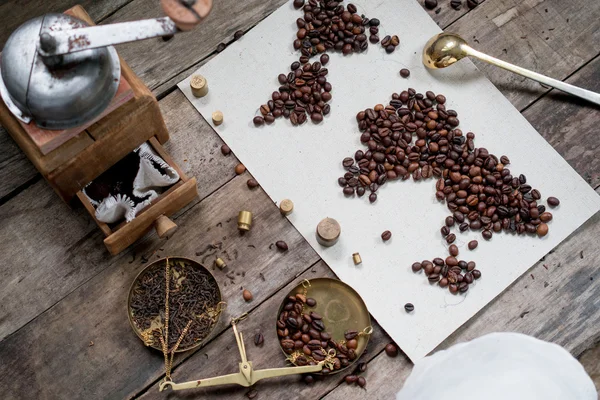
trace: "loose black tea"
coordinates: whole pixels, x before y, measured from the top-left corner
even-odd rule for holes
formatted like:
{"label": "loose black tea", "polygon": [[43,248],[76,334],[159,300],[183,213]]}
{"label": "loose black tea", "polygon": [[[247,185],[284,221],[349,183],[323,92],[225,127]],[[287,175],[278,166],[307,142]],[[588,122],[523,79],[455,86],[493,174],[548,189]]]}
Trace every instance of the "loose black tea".
{"label": "loose black tea", "polygon": [[172,348],[180,337],[187,324],[192,321],[187,333],[184,335],[179,347],[179,351],[185,351],[200,343],[209,335],[217,321],[220,312],[221,296],[217,283],[214,278],[204,267],[189,260],[176,258],[161,260],[151,265],[136,279],[130,295],[130,309],[132,321],[146,345],[161,349],[160,338],[164,333],[165,317],[166,283],[165,274],[167,261],[170,267],[168,348]]}

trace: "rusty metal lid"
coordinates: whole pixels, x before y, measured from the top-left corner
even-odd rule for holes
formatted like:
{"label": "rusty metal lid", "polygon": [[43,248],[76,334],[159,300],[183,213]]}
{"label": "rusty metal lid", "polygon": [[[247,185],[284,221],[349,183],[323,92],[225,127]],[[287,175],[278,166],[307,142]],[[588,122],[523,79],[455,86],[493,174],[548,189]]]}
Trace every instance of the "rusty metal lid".
{"label": "rusty metal lid", "polygon": [[118,89],[120,78],[120,62],[114,47],[110,46],[80,51],[75,53],[46,57],[41,56],[38,51],[41,36],[45,33],[75,29],[89,26],[83,20],[64,14],[46,14],[26,22],[11,34],[3,49],[0,67],[0,95],[7,106],[16,117],[27,123],[33,121],[41,128],[55,130],[67,129],[81,125],[95,118],[103,112],[112,100]]}

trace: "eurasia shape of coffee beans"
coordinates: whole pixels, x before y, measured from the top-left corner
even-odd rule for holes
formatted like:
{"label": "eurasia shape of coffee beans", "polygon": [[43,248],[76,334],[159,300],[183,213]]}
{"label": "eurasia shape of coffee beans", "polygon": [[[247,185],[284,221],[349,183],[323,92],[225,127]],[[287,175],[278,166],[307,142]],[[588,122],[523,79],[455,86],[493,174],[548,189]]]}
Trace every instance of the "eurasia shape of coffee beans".
{"label": "eurasia shape of coffee beans", "polygon": [[[378,31],[380,23],[378,19],[369,19],[358,14],[357,8],[352,4],[343,5],[341,1],[323,0],[296,0],[292,3],[296,9],[301,9],[304,17],[296,19],[297,32],[293,44],[294,49],[302,54],[299,61],[292,64],[289,73],[278,75],[279,90],[272,95],[273,107],[260,107],[261,115],[254,118],[253,122],[255,126],[271,125],[277,118],[283,117],[290,120],[293,126],[302,125],[309,120],[316,124],[320,124],[331,109],[329,102],[332,97],[332,87],[326,78],[328,71],[324,66],[329,63],[329,55],[324,53],[336,51],[348,56],[366,51],[370,43],[379,43]],[[400,43],[399,37],[395,35],[389,37],[384,47],[387,52],[393,52]],[[319,62],[309,63],[310,59],[320,54]],[[346,195],[352,197],[354,190],[345,190]],[[365,193],[357,191],[359,197]],[[377,198],[371,197],[372,203]],[[367,41],[367,34],[371,35]]]}
{"label": "eurasia shape of coffee beans", "polygon": [[[451,255],[457,254],[456,235],[450,231],[456,229],[462,232],[468,230],[479,231],[484,239],[491,241],[495,233],[508,232],[520,235],[535,235],[542,237],[548,234],[548,222],[554,218],[540,203],[541,193],[528,184],[525,175],[513,175],[508,167],[510,160],[505,154],[499,157],[491,153],[485,148],[476,148],[474,132],[464,133],[459,127],[460,122],[456,110],[448,109],[446,96],[429,91],[424,94],[410,88],[399,93],[392,94],[392,98],[387,105],[379,104],[361,111],[356,116],[361,141],[366,148],[356,151],[353,164],[346,158],[342,166],[347,170],[342,190],[350,186],[357,192],[371,191],[370,199],[376,200],[383,186],[390,181],[412,179],[417,180],[435,179],[435,195],[438,200],[445,203],[450,215],[443,221],[440,232],[448,244]],[[460,267],[449,265],[442,272],[443,260],[439,271],[434,271],[434,267],[424,261],[413,263],[412,270],[417,273],[423,270],[431,283],[437,283],[454,293],[465,293],[472,281],[469,277],[465,283]],[[548,206],[555,207],[560,204],[558,199],[550,196],[547,200]],[[477,241],[471,241],[467,247],[473,251],[477,246]],[[482,275],[480,272],[471,275],[476,279]],[[392,38],[385,37],[386,42]]]}

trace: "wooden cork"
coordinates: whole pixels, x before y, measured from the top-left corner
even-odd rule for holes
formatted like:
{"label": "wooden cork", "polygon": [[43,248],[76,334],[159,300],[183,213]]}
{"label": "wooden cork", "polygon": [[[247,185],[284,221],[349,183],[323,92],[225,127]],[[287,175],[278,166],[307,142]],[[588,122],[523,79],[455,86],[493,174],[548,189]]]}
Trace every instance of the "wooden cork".
{"label": "wooden cork", "polygon": [[353,257],[353,261],[355,265],[358,265],[362,263],[362,261],[361,257],[359,253],[355,253],[351,256]]}
{"label": "wooden cork", "polygon": [[203,76],[195,74],[192,77],[190,81],[190,85],[192,93],[195,97],[205,97],[208,93],[208,87],[206,79]]}
{"label": "wooden cork", "polygon": [[216,111],[212,113],[212,120],[215,126],[218,126],[222,124],[223,122],[223,113],[220,111]]}
{"label": "wooden cork", "polygon": [[330,247],[336,244],[338,240],[341,233],[341,228],[339,224],[335,219],[331,218],[325,218],[318,224],[316,232],[317,241],[323,246]]}
{"label": "wooden cork", "polygon": [[294,205],[292,201],[288,199],[284,199],[280,204],[279,208],[282,215],[286,216],[292,213],[293,211]]}

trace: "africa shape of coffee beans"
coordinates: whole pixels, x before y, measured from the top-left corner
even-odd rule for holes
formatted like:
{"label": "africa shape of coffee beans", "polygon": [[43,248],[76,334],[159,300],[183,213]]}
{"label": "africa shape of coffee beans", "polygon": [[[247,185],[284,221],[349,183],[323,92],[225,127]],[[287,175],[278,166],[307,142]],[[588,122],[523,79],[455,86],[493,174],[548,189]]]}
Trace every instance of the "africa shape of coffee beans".
{"label": "africa shape of coffee beans", "polygon": [[[302,125],[309,119],[314,123],[320,123],[330,111],[329,101],[332,97],[332,86],[327,80],[328,69],[323,67],[329,62],[329,56],[325,51],[337,51],[347,55],[365,51],[371,43],[379,43],[379,20],[367,18],[358,14],[356,6],[350,3],[345,7],[340,1],[324,0],[295,0],[294,7],[303,11],[304,15],[295,21],[298,29],[293,45],[294,49],[301,52],[300,60],[291,64],[290,73],[278,75],[279,90],[273,93],[270,101],[260,107],[260,114],[254,117],[253,122],[256,127],[273,123],[277,117],[289,118],[292,125]],[[391,53],[399,44],[399,39],[396,35],[384,38],[386,52]],[[321,54],[319,61],[310,63],[311,57]],[[367,41],[367,33],[371,35]]]}
{"label": "africa shape of coffee beans", "polygon": [[336,354],[332,360],[331,369],[324,366],[322,373],[327,374],[332,371],[347,367],[357,358],[356,349],[358,345],[358,331],[346,331],[345,336],[345,341],[337,343],[327,331],[321,315],[309,310],[317,305],[316,301],[301,294],[287,297],[276,324],[278,337],[281,346],[286,354],[294,356],[294,363],[299,366],[316,365],[327,358],[329,350],[334,349]]}

